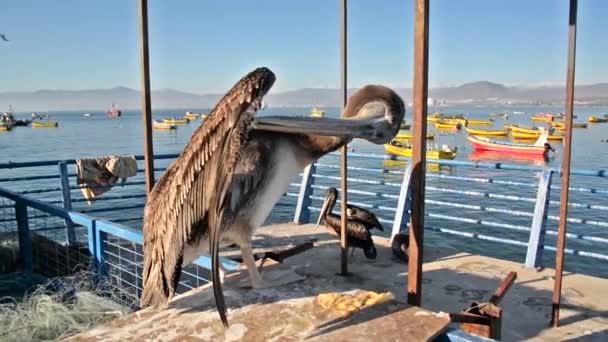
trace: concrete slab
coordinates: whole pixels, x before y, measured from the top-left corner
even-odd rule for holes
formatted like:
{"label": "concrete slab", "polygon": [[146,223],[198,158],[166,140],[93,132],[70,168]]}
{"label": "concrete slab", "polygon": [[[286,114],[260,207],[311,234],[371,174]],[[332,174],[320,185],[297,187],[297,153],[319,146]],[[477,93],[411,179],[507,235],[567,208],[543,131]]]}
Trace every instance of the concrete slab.
{"label": "concrete slab", "polygon": [[[516,271],[519,277],[500,304],[504,308],[503,341],[517,341],[527,339],[539,341],[580,340],[608,340],[608,299],[605,295],[608,285],[608,280],[575,274],[564,274],[562,327],[553,330],[549,326],[554,270],[546,269],[540,272],[525,268],[522,264],[425,246],[425,261],[423,279],[423,308],[436,312],[457,312],[467,307],[474,301],[487,301],[502,279],[511,271]],[[345,292],[361,289],[379,292],[392,291],[397,299],[384,309],[389,311],[398,309],[406,298],[407,265],[393,259],[387,239],[375,237],[378,253],[376,260],[367,260],[359,250],[348,264],[351,275],[346,277],[337,275],[340,267],[340,256],[338,241],[324,229],[315,229],[313,225],[284,224],[264,227],[259,230],[255,238],[256,252],[277,248],[285,248],[316,238],[315,248],[285,260],[285,266],[307,279],[276,288],[243,291],[239,286],[225,286],[226,301],[229,308],[229,318],[233,324],[223,336],[223,340],[241,340],[249,333],[253,340],[271,331],[275,340],[291,340],[304,336],[293,331],[303,331],[329,317],[317,318],[312,300],[317,294],[331,292]],[[146,309],[74,337],[74,341],[105,340],[156,340],[155,331],[179,331],[184,340],[203,340],[219,335],[209,335],[221,326],[210,291],[200,288],[174,299],[173,309],[158,312]],[[234,324],[240,316],[259,323],[258,327],[251,330],[245,325]],[[379,319],[372,325],[381,330],[391,321]],[[403,340],[418,340],[415,335],[402,335]],[[289,320],[295,313],[304,317],[300,320]],[[412,324],[417,320],[404,320],[402,324]],[[234,250],[222,254],[235,254]]]}

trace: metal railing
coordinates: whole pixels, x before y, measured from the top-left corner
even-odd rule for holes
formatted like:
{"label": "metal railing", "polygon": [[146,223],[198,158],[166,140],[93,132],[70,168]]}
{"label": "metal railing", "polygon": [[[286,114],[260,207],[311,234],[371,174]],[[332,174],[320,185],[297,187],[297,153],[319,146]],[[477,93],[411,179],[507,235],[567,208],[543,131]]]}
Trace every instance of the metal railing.
{"label": "metal railing", "polygon": [[[41,273],[51,277],[70,274],[78,269],[91,268],[99,276],[109,278],[109,283],[123,294],[126,302],[136,306],[142,289],[143,245],[143,232],[138,230],[113,222],[73,211],[4,189],[0,187],[0,202],[3,206],[0,212],[5,224],[0,226],[6,237],[11,233],[18,235],[19,254],[23,270]],[[209,256],[201,256],[183,270],[182,277],[177,290],[181,293],[201,285],[207,282],[211,262]],[[52,219],[67,222],[67,227],[62,227],[65,234],[44,237],[40,235],[49,231],[38,224],[39,213],[43,213],[44,219]],[[239,264],[227,258],[219,257],[223,265],[227,270],[235,270]],[[68,238],[71,230],[73,238]],[[10,221],[10,215],[14,215]],[[73,257],[79,255],[78,259]]]}
{"label": "metal railing", "polygon": [[[466,245],[470,251],[523,262],[530,267],[538,267],[550,261],[544,250],[554,251],[557,232],[559,198],[555,197],[560,186],[553,184],[553,179],[560,176],[560,170],[534,166],[449,160],[438,160],[427,163],[426,229],[441,236],[451,235],[461,237],[440,243],[456,246]],[[74,160],[48,161],[0,164],[0,169],[48,168],[26,176],[21,171],[13,177],[0,177],[0,184],[30,184],[17,192],[21,195],[40,196],[46,203],[60,205],[68,212],[77,212],[111,220],[115,224],[119,222],[129,222],[131,227],[140,227],[145,201],[144,180],[139,176],[117,185],[111,192],[98,199],[94,207],[87,206],[75,179],[76,175],[68,172],[68,165],[75,164]],[[349,203],[374,210],[382,223],[390,227],[393,235],[407,228],[409,219],[410,197],[410,172],[408,159],[369,154],[349,153]],[[571,195],[567,254],[608,262],[608,255],[603,252],[608,239],[608,188],[598,186],[598,180],[604,181],[608,175],[607,170],[572,170],[573,184],[570,188]],[[275,222],[286,221],[292,217],[295,223],[307,223],[313,221],[313,215],[318,214],[324,191],[330,185],[339,189],[339,154],[334,152],[304,170],[299,180],[293,182],[282,200],[273,212]],[[74,241],[75,235],[68,219],[45,228],[64,233],[67,242]],[[587,268],[582,261],[574,270],[584,273],[594,273],[596,269]],[[493,248],[486,242],[503,244],[500,255],[492,255]],[[157,155],[155,159],[170,161],[178,155]],[[161,174],[166,168],[160,165],[154,171]],[[608,275],[608,263],[603,271],[602,275]],[[107,247],[125,250],[107,243]],[[0,216],[0,226],[6,218]],[[479,245],[466,241],[479,241]],[[49,214],[39,213],[42,218]]]}

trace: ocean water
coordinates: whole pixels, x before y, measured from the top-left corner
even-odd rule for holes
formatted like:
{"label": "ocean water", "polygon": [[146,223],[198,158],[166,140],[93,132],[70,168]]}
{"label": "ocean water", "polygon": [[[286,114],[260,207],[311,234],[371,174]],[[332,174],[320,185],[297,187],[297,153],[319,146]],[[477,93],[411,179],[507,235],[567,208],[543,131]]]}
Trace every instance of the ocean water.
{"label": "ocean water", "polygon": [[[526,172],[437,165],[429,164],[427,183],[427,226],[466,233],[527,243],[531,218],[528,213],[533,212],[539,174],[535,172]],[[59,128],[16,127],[11,132],[0,132],[0,163],[27,161],[83,158],[114,154],[143,154],[143,131],[140,112],[124,110],[122,118],[110,119],[101,111],[83,111],[79,112],[49,112],[51,120],[59,122]],[[349,182],[350,189],[380,194],[376,196],[353,194],[349,196],[349,202],[374,204],[376,214],[385,220],[385,235],[390,232],[399,190],[406,162],[352,157],[349,164],[366,170],[351,170],[349,176],[356,180]],[[458,148],[457,160],[475,160],[559,168],[563,153],[562,142],[550,142],[557,152],[547,158],[525,158],[486,152],[475,151],[466,139],[466,131],[438,131],[430,124],[427,131],[435,134],[435,139],[428,144],[440,146],[444,144]],[[587,129],[573,129],[572,165],[574,169],[608,169],[608,143],[600,141],[608,139],[608,123],[589,124]],[[425,234],[425,244],[432,248],[448,248],[523,262],[525,258],[525,247],[437,232],[429,230]],[[531,121],[530,115],[541,112],[558,112],[564,109],[553,107],[443,107],[429,109],[429,113],[438,110],[448,114],[467,113],[470,119],[488,119],[491,112],[524,112],[524,114],[511,114],[508,120],[492,117],[495,125],[474,127],[481,129],[501,129],[503,124],[538,125],[543,124]],[[593,238],[608,239],[608,211],[583,208],[571,208],[569,217],[582,220],[568,224],[569,232]],[[201,121],[197,120],[171,131],[153,131],[155,154],[180,153]],[[573,191],[569,201],[608,208],[608,180],[604,178],[576,176],[571,180],[574,187],[600,189],[599,193]],[[325,186],[339,187],[339,157],[329,156],[321,160],[312,206],[319,207]],[[567,255],[566,270],[608,277],[608,261],[575,255]],[[126,224],[139,229],[143,208],[97,212],[94,216],[122,220]],[[92,207],[81,201],[74,203],[74,210],[112,209],[118,206],[136,206],[144,203],[144,198],[130,198],[111,201],[98,201]],[[295,196],[286,196],[276,206],[268,222],[284,222],[293,219]],[[569,239],[567,247],[574,250],[608,254],[608,244],[582,239]],[[559,189],[551,191],[552,204],[549,213],[547,245],[554,246],[558,221],[550,217],[558,215]],[[2,182],[0,186],[18,190],[53,187],[58,185],[57,179],[33,182]],[[56,167],[0,170],[0,178],[24,175],[56,173]],[[385,156],[383,146],[355,140],[349,147],[356,152]],[[578,117],[574,122],[586,122],[589,115],[600,116],[608,112],[608,108],[579,107],[574,110]],[[270,108],[260,115],[308,115],[310,108]],[[485,178],[529,184],[524,186],[441,178],[446,175]],[[185,111],[206,112],[210,109],[193,109],[154,110],[153,118],[182,117]],[[114,188],[107,196],[144,194],[143,186]],[[60,198],[57,192],[34,194],[44,200],[57,202]],[[555,252],[545,251],[543,259],[546,266],[553,267]],[[325,108],[330,116],[338,116],[339,108]],[[511,200],[487,194],[521,197],[525,200]],[[161,168],[169,164],[171,160],[158,160],[155,166]],[[468,190],[476,195],[466,195],[449,190]],[[411,123],[411,107],[407,107],[406,121]],[[493,223],[512,225],[511,229],[493,226]],[[76,190],[72,194],[73,199],[81,200],[80,194]],[[16,113],[17,118],[29,117],[29,113]],[[288,192],[295,194],[299,189],[295,184]],[[554,188],[559,186],[559,175],[555,175]],[[141,173],[132,180],[144,180]],[[312,211],[311,220],[315,220],[318,213]],[[91,113],[91,117],[84,117],[82,113]],[[487,225],[478,225],[478,221],[485,221]]]}

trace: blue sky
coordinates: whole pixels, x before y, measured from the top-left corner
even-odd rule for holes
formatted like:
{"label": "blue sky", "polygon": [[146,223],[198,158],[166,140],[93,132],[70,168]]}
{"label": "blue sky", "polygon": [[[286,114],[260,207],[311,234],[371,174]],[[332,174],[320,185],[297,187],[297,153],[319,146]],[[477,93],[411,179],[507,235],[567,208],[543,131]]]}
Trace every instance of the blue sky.
{"label": "blue sky", "polygon": [[[277,74],[276,91],[306,87],[339,87],[340,53],[339,0],[281,1],[277,0],[185,1],[150,0],[149,12],[152,83],[153,89],[170,88],[200,93],[224,92],[242,75],[259,65],[267,65]],[[115,0],[95,1],[67,0],[58,1],[5,0],[0,15],[0,29],[12,42],[0,44],[0,91],[18,91],[44,89],[85,89],[121,86],[139,88],[138,0]],[[500,1],[476,0],[432,0],[431,8],[430,82],[432,86],[457,84],[470,81],[488,80],[510,84],[560,83],[566,78],[568,0]],[[349,5],[349,87],[370,83],[380,83],[395,87],[410,87],[413,69],[413,0],[350,0]],[[577,84],[608,82],[608,1],[602,0],[579,1],[579,23],[577,57]]]}

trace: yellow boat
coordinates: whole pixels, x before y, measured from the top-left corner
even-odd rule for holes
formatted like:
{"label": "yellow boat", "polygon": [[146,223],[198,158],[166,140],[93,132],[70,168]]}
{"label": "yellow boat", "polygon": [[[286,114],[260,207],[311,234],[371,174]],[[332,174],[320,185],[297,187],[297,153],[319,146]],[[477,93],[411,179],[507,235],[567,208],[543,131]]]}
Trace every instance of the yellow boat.
{"label": "yellow boat", "polygon": [[163,119],[162,121],[163,123],[172,124],[185,124],[189,123],[189,119],[185,118],[183,119],[172,118],[168,119]]}
{"label": "yellow boat", "polygon": [[427,122],[435,123],[443,120],[442,119],[441,117],[440,117],[427,117]]}
{"label": "yellow boat", "polygon": [[461,125],[462,124],[451,124],[445,123],[442,121],[440,122],[435,122],[434,126],[438,129],[449,129],[451,130],[456,129],[460,129]]}
{"label": "yellow boat", "polygon": [[453,124],[459,124],[463,125],[466,124],[466,119],[456,118],[451,118],[449,119],[443,119],[442,123]]}
{"label": "yellow boat", "polygon": [[[530,133],[512,132],[511,134],[513,138],[517,139],[528,140],[536,140],[540,137],[540,133],[538,134]],[[563,136],[561,135],[550,135],[546,138],[549,140],[563,140]]]}
{"label": "yellow boat", "polygon": [[32,125],[32,127],[43,128],[54,128],[58,127],[58,123],[56,122],[33,122]]}
{"label": "yellow boat", "polygon": [[172,130],[177,128],[175,124],[172,124],[161,122],[154,120],[153,121],[153,129],[158,130]]}
{"label": "yellow boat", "polygon": [[[393,140],[390,144],[385,144],[384,146],[387,153],[391,155],[406,157],[412,157],[413,153],[413,149],[409,147],[405,147],[401,145],[398,141]],[[437,149],[427,150],[426,155],[426,159],[453,159],[456,157],[456,153],[454,152]]]}
{"label": "yellow boat", "polygon": [[489,131],[483,130],[471,129],[465,126],[465,130],[470,134],[478,135],[495,136],[504,136],[508,135],[508,131]]}
{"label": "yellow boat", "polygon": [[602,118],[591,116],[588,119],[589,122],[594,123],[599,123],[608,122],[608,118]]}
{"label": "yellow boat", "polygon": [[315,107],[313,108],[312,108],[310,116],[313,117],[321,118],[325,117],[326,113],[326,111]]}
{"label": "yellow boat", "polygon": [[[396,139],[405,140],[410,140],[413,138],[413,134],[407,133],[398,133],[395,137]],[[427,141],[428,140],[433,140],[434,138],[434,134],[430,133],[426,136]]]}
{"label": "yellow boat", "polygon": [[533,134],[537,134],[539,135],[543,132],[539,129],[535,128],[528,128],[522,127],[515,125],[510,125],[509,128],[512,132],[526,133]]}
{"label": "yellow boat", "polygon": [[532,117],[533,122],[534,121],[542,121],[546,122],[550,121],[550,118],[548,117],[541,117],[534,115]]}
{"label": "yellow boat", "polygon": [[[561,131],[565,130],[565,123],[561,122],[550,122],[552,123],[548,123],[556,129],[556,130]],[[572,126],[574,128],[587,128],[588,124],[584,123],[573,123]]]}
{"label": "yellow boat", "polygon": [[194,113],[194,112],[187,111],[184,117],[188,119],[195,119],[201,117],[202,114],[198,113]]}
{"label": "yellow boat", "polygon": [[495,123],[491,120],[466,120],[466,125],[492,125]]}
{"label": "yellow boat", "polygon": [[0,124],[0,131],[10,131],[12,128],[12,126],[8,125]]}

